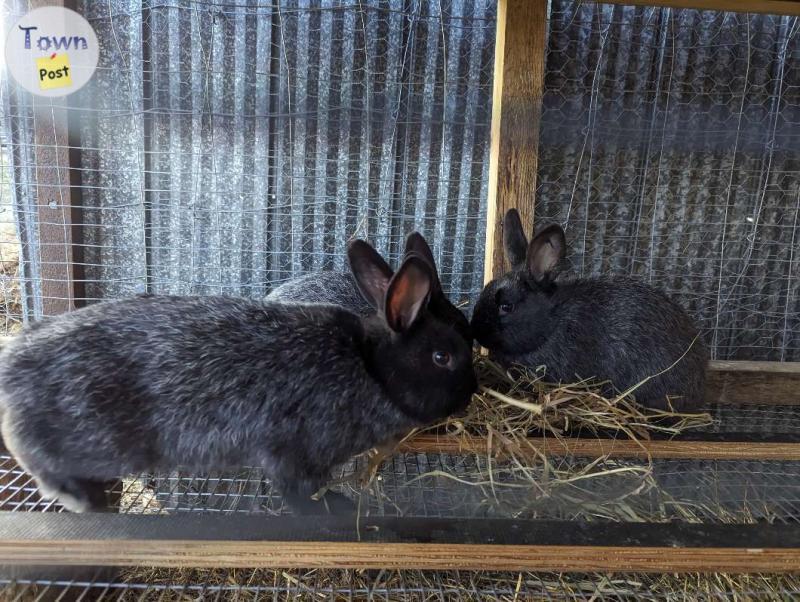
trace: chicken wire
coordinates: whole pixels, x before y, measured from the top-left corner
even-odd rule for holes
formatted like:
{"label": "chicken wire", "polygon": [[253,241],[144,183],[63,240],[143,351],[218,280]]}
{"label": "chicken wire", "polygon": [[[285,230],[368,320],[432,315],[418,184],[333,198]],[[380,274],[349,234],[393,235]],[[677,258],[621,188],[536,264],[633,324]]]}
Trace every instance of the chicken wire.
{"label": "chicken wire", "polygon": [[800,361],[800,21],[795,17],[665,8],[621,6],[569,0],[552,0],[540,136],[536,222],[556,221],[565,225],[570,249],[568,274],[582,276],[604,273],[631,274],[664,289],[696,317],[716,359]]}
{"label": "chicken wire", "polygon": [[[65,110],[69,133],[71,223],[75,304],[138,293],[223,294],[262,298],[276,283],[311,270],[346,268],[346,241],[355,236],[368,238],[393,261],[399,256],[406,233],[419,229],[433,245],[442,280],[455,302],[464,301],[482,285],[495,13],[493,0],[362,0],[282,0],[278,2],[181,2],[112,0],[108,2],[78,1],[76,8],[94,26],[102,50],[97,71],[87,86],[70,96]],[[53,127],[47,101],[32,98],[4,76],[4,155],[13,176],[15,193],[2,199],[16,210],[27,293],[21,298],[23,316],[38,318],[48,312],[42,298],[52,295],[37,248],[50,243],[37,237],[42,201],[36,197],[43,171],[57,169],[41,162],[39,130]],[[3,19],[9,25],[30,8],[27,1],[15,0],[4,4]]]}
{"label": "chicken wire", "polygon": [[[418,228],[431,240],[450,297],[470,307],[482,285],[495,11],[491,0],[228,2],[76,2],[95,28],[103,50],[94,80],[68,100],[75,304],[141,292],[262,296],[276,283],[314,269],[344,269],[346,240],[366,236],[394,260],[409,229]],[[797,361],[800,356],[800,74],[797,18],[555,0],[550,5],[536,210],[538,220],[564,223],[570,243],[569,276],[627,272],[665,289],[697,317],[715,358]],[[3,77],[3,177],[14,185],[2,193],[3,275],[7,331],[22,319],[46,315],[54,277],[43,276],[48,262],[37,234],[41,172],[58,167],[36,162],[52,111],[36,112],[29,96]],[[21,237],[22,295],[14,282],[16,231]],[[3,6],[6,24],[25,12],[29,3],[17,0]]]}
{"label": "chicken wire", "polygon": [[[549,458],[547,464],[520,466],[510,461],[489,460],[483,455],[458,455],[443,453],[402,453],[384,462],[374,479],[365,486],[362,481],[367,462],[361,458],[342,466],[331,486],[353,500],[361,514],[375,516],[406,516],[448,518],[513,518],[581,521],[602,519],[624,522],[684,522],[710,524],[800,523],[800,461],[754,461],[656,459],[651,462],[606,459],[599,461],[569,457]],[[283,515],[291,512],[259,468],[245,468],[238,471],[218,472],[201,475],[185,472],[135,475],[107,485],[109,508],[122,513],[143,514],[206,513]],[[64,511],[57,502],[41,499],[35,481],[8,455],[0,455],[0,512],[37,512]]]}

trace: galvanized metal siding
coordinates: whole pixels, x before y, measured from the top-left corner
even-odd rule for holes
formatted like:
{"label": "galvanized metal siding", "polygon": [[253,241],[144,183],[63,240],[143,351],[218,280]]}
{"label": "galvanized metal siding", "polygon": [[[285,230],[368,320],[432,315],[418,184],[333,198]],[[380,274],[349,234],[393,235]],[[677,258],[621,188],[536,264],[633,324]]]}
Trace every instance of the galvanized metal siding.
{"label": "galvanized metal siding", "polygon": [[[152,78],[151,96],[144,98],[150,130],[148,142],[149,290],[161,292],[234,294],[259,297],[277,282],[313,269],[344,269],[346,241],[356,235],[374,240],[381,251],[397,257],[405,233],[418,227],[436,243],[445,283],[459,299],[475,292],[481,284],[485,187],[489,129],[494,6],[492,2],[366,2],[360,6],[327,0],[319,2],[283,2],[275,8],[254,3],[238,5],[202,3],[184,6],[154,1],[145,10],[144,42],[150,53],[144,76]],[[462,223],[473,234],[468,244],[456,247],[443,236],[448,224]],[[452,187],[452,175],[460,172],[483,187]],[[468,102],[473,105],[466,121],[461,117]]]}
{"label": "galvanized metal siding", "polygon": [[[102,49],[99,69],[91,83],[70,99],[70,126],[79,129],[82,216],[87,301],[142,292],[262,296],[279,281],[313,269],[344,269],[346,242],[353,236],[367,237],[395,260],[408,230],[419,228],[434,243],[445,285],[459,301],[472,298],[482,285],[482,271],[495,9],[493,0],[350,2],[342,0],[290,0],[273,3],[152,0],[80,1],[77,8],[95,26]],[[29,169],[35,118],[11,81],[3,88],[18,101],[6,105],[18,165]],[[23,171],[17,173],[19,208],[31,189]],[[30,8],[18,0],[6,11],[20,16]],[[36,273],[29,270],[28,284],[36,284]]]}
{"label": "galvanized metal siding", "polygon": [[97,71],[91,82],[70,99],[69,128],[79,128],[80,160],[80,187],[78,191],[82,208],[79,222],[82,226],[85,287],[87,301],[125,296],[146,291],[147,263],[146,259],[147,205],[148,201],[143,94],[142,16],[138,3],[128,0],[112,0],[106,3],[86,2],[78,9],[94,27],[102,48]]}
{"label": "galvanized metal siding", "polygon": [[800,361],[800,23],[797,18],[657,8],[615,6],[553,0],[541,136],[537,222],[558,221],[567,227],[571,274],[631,273],[667,290],[699,319],[717,358]]}
{"label": "galvanized metal siding", "polygon": [[[94,24],[104,49],[94,81],[70,100],[70,126],[79,130],[83,249],[87,300],[122,296],[141,291],[261,296],[279,281],[312,269],[343,269],[345,242],[352,236],[368,237],[395,260],[407,231],[417,227],[433,241],[445,283],[456,300],[473,301],[482,284],[495,9],[492,0],[395,0],[348,3],[343,0],[293,0],[273,4],[114,0],[102,3],[83,1],[78,7]],[[699,319],[717,358],[799,360],[800,354],[800,62],[797,18],[552,1],[536,215],[539,221],[556,220],[567,226],[572,274],[632,273],[666,289]],[[22,280],[26,315],[41,316],[43,294],[34,202],[34,115],[29,97],[6,80],[3,84],[4,121],[14,172],[16,217],[22,245]],[[27,1],[4,4],[7,20],[28,10]]]}

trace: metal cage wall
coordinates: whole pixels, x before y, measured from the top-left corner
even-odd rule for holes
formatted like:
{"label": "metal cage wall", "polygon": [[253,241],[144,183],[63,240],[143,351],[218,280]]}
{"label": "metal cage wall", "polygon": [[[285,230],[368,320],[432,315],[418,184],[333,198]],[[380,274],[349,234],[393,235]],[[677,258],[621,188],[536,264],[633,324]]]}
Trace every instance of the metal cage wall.
{"label": "metal cage wall", "polygon": [[[367,237],[391,258],[397,256],[406,233],[417,228],[433,242],[443,281],[456,301],[465,302],[482,284],[495,4],[491,1],[352,3],[335,0],[299,1],[276,3],[79,2],[76,7],[95,28],[103,50],[94,80],[64,103],[35,100],[8,81],[3,83],[5,161],[13,176],[13,195],[2,197],[5,207],[14,206],[21,247],[24,316],[36,318],[88,302],[138,293],[219,294],[262,298],[276,283],[310,270],[343,269],[346,241],[353,237]],[[28,2],[10,2],[4,8],[4,22],[12,23],[28,10]]]}
{"label": "metal cage wall", "polygon": [[800,361],[800,45],[800,22],[797,17],[556,1],[552,3],[540,133],[536,222],[558,221],[566,226],[571,250],[570,274],[580,276],[604,273],[631,274],[666,290],[695,316],[703,328],[716,359]]}
{"label": "metal cage wall", "polygon": [[[32,98],[4,75],[0,86],[0,306],[8,335],[28,322],[102,300],[144,292],[261,297],[276,283],[315,269],[343,269],[345,244],[352,236],[367,237],[394,261],[407,231],[419,228],[433,245],[445,289],[468,312],[485,279],[504,267],[499,223],[504,209],[518,206],[529,227],[554,220],[566,226],[570,251],[564,277],[626,272],[663,288],[697,317],[716,360],[710,366],[705,412],[678,437],[660,421],[638,441],[606,427],[587,432],[567,419],[550,430],[525,432],[511,444],[489,426],[470,433],[458,421],[406,441],[377,467],[361,456],[342,467],[332,486],[360,502],[359,524],[294,520],[258,467],[201,475],[184,472],[126,475],[108,486],[110,515],[74,516],[39,495],[35,481],[0,448],[0,557],[19,571],[0,566],[0,593],[14,600],[75,599],[148,600],[195,599],[683,599],[688,596],[788,599],[800,595],[800,434],[800,216],[800,12],[780,0],[750,1],[755,10],[782,9],[791,16],[712,10],[732,6],[724,0],[658,0],[659,7],[571,0],[293,0],[255,1],[79,0],[71,5],[89,18],[104,48],[93,82],[64,101]],[[35,3],[15,0],[2,6],[4,22],[11,22]],[[104,571],[57,564],[76,549],[82,564],[103,564]],[[370,573],[340,567],[370,567],[380,560],[389,567]],[[518,443],[528,454],[525,464],[507,450]],[[372,468],[375,478],[363,488],[363,474]]]}

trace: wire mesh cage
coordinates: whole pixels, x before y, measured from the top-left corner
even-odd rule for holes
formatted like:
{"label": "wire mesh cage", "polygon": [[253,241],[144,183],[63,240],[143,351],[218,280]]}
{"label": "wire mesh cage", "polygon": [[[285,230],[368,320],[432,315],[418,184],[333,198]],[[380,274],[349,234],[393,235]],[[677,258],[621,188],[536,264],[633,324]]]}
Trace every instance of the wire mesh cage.
{"label": "wire mesh cage", "polygon": [[[25,323],[95,302],[142,292],[262,297],[276,284],[311,270],[344,270],[346,240],[367,237],[391,260],[398,258],[406,232],[418,228],[432,243],[442,281],[452,300],[468,310],[483,285],[497,7],[492,0],[193,2],[78,2],[73,6],[93,24],[104,51],[90,84],[64,101],[32,98],[4,76],[0,90],[0,305],[4,334],[13,334]],[[550,0],[535,209],[537,224],[555,220],[565,226],[570,247],[568,277],[628,272],[666,290],[698,319],[715,359],[800,361],[800,22],[797,18]],[[483,453],[403,453],[384,461],[369,480],[370,458],[358,457],[334,475],[333,487],[357,502],[362,516],[558,519],[562,520],[710,524],[797,524],[800,520],[800,460],[632,459],[547,456],[525,465]],[[553,599],[684,599],[690,597],[790,598],[800,593],[796,578],[772,575],[671,577],[662,575],[387,571],[161,571],[138,568],[94,578],[19,577],[0,581],[11,600],[42,599]],[[289,512],[259,468],[245,467],[233,472],[123,475],[106,487],[110,510],[124,514],[206,514],[279,516]],[[718,404],[709,407],[710,425],[692,431],[698,440],[796,437],[800,406]],[[40,497],[35,481],[6,453],[0,456],[0,512],[62,512],[60,504]],[[31,8],[29,1],[13,0],[2,7],[4,23],[12,23]]]}
{"label": "wire mesh cage", "polygon": [[764,584],[775,585],[776,599],[787,599],[800,593],[800,585],[793,576],[771,579],[760,575],[729,576],[697,575],[685,581],[666,575],[632,574],[586,574],[432,571],[380,571],[375,576],[351,571],[309,570],[282,571],[260,570],[167,571],[125,571],[117,579],[21,580],[14,584],[16,599],[49,599],[60,595],[79,600],[216,600],[220,599],[259,600],[301,599],[332,600],[366,599],[380,601],[478,600],[501,601],[526,600],[603,600],[614,601],[637,600],[686,600],[688,591],[704,592],[704,599],[763,599]]}
{"label": "wire mesh cage", "polygon": [[556,221],[567,226],[572,274],[630,273],[664,289],[691,311],[702,327],[715,359],[797,361],[800,356],[800,321],[799,262],[800,166],[796,150],[800,144],[800,23],[796,17],[558,1],[552,3],[542,115],[536,221]]}
{"label": "wire mesh cage", "polygon": [[[280,281],[310,270],[343,269],[347,239],[366,236],[391,258],[399,254],[405,234],[415,227],[431,238],[444,282],[456,300],[466,300],[482,283],[482,270],[495,6],[492,1],[353,3],[327,1],[270,3],[144,2],[134,9],[129,2],[78,3],[77,8],[95,28],[104,53],[91,84],[70,97],[60,118],[68,128],[68,137],[47,145],[40,137],[53,118],[47,106],[11,85],[4,85],[5,151],[14,173],[15,191],[2,197],[6,207],[15,207],[23,252],[24,316],[33,318],[64,309],[61,297],[70,286],[72,305],[144,292],[186,294],[232,294],[259,299]],[[65,197],[49,200],[64,216],[44,216],[38,187],[57,170],[69,166]],[[10,2],[3,9],[10,24],[29,9],[28,2]],[[42,245],[69,245],[71,256],[51,257],[40,254]],[[41,235],[62,222],[70,239],[40,240]]]}
{"label": "wire mesh cage", "polygon": [[[418,454],[404,453],[383,463],[377,475],[365,487],[362,483],[366,462],[363,458],[343,466],[334,479],[335,487],[358,502],[361,515],[378,516],[465,518],[489,517],[569,520],[573,521],[607,519],[625,522],[681,522],[711,524],[800,523],[800,461],[710,461],[659,459],[651,461],[554,458],[545,463],[521,466],[510,461],[489,460],[485,456],[436,453]],[[189,472],[136,475],[108,485],[109,510],[131,514],[213,513],[282,515],[289,511],[259,468],[247,468],[239,471],[199,475]],[[41,498],[34,479],[23,471],[8,454],[0,457],[0,512],[62,512],[60,504]]]}
{"label": "wire mesh cage", "polygon": [[[786,600],[798,595],[800,588],[794,576],[698,574],[680,580],[673,575],[657,575],[645,573],[595,573],[589,574],[438,571],[382,571],[376,577],[353,571],[309,570],[206,570],[182,571],[133,569],[119,576],[94,579],[19,579],[7,584],[11,599],[20,601],[62,599],[95,600],[274,600],[297,599],[342,600],[496,600],[505,602],[511,600],[631,600],[674,601],[690,599],[763,599]],[[704,592],[695,597],[688,592]],[[772,590],[775,595],[764,595]]]}

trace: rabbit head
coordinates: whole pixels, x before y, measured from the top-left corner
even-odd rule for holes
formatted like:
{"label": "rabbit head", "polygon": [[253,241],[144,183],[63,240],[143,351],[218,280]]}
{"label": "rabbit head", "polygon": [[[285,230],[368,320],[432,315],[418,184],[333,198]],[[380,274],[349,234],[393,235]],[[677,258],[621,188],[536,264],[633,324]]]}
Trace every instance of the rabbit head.
{"label": "rabbit head", "polygon": [[554,306],[552,297],[556,289],[555,278],[556,268],[565,255],[566,241],[563,229],[555,224],[545,227],[529,243],[524,233],[518,212],[511,208],[504,218],[504,248],[511,265],[511,270],[488,284],[482,292],[475,308],[471,325],[475,337],[482,346],[502,354],[513,355],[523,353],[537,347],[547,335],[551,320],[550,313]]}
{"label": "rabbit head", "polygon": [[429,263],[415,253],[408,254],[395,274],[377,252],[364,240],[355,240],[349,244],[348,257],[359,291],[377,312],[364,322],[371,348],[367,358],[368,368],[386,388],[387,393],[404,412],[422,423],[428,423],[445,417],[466,407],[478,385],[473,368],[471,349],[463,337],[449,324],[431,311],[431,300],[435,293],[436,277]]}

